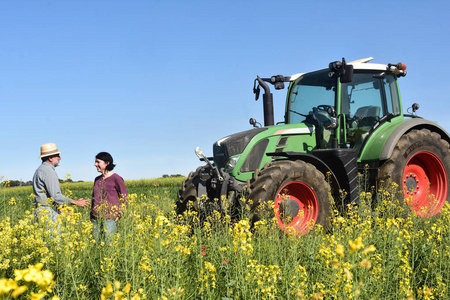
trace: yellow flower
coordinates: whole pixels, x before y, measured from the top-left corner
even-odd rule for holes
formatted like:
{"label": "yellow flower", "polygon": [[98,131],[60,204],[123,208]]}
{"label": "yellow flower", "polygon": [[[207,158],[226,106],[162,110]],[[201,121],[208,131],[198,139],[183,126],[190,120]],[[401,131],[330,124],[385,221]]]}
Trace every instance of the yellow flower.
{"label": "yellow flower", "polygon": [[349,240],[350,252],[351,254],[355,252],[355,251],[360,249],[364,247],[364,244],[362,243],[362,239],[363,238],[359,237],[353,241]]}
{"label": "yellow flower", "polygon": [[123,297],[124,293],[121,291],[117,291],[114,295],[114,300],[119,300],[123,299]]}
{"label": "yellow flower", "polygon": [[360,266],[365,267],[368,269],[372,268],[371,267],[371,263],[370,260],[369,260],[366,258],[362,260],[360,264]]}
{"label": "yellow flower", "polygon": [[46,294],[45,292],[41,290],[37,293],[35,293],[31,292],[30,299],[31,300],[39,300],[43,298]]}
{"label": "yellow flower", "polygon": [[14,206],[12,205],[16,205],[16,203],[17,203],[15,198],[13,196],[11,199],[10,197],[9,204],[9,205]]}
{"label": "yellow flower", "polygon": [[130,292],[131,288],[131,284],[129,283],[127,283],[124,288],[123,291],[123,292],[128,294]]}
{"label": "yellow flower", "polygon": [[370,246],[366,248],[363,252],[365,254],[376,251],[376,249],[374,245],[370,245]]}
{"label": "yellow flower", "polygon": [[120,281],[116,281],[115,280],[114,285],[116,289],[120,289],[121,284]]}
{"label": "yellow flower", "polygon": [[353,275],[352,274],[348,268],[345,268],[343,269],[348,281],[352,280]]}
{"label": "yellow flower", "polygon": [[113,289],[112,284],[108,282],[106,287],[102,289],[101,299],[103,300],[107,298],[107,297],[113,293]]}
{"label": "yellow flower", "polygon": [[16,289],[18,286],[17,282],[11,279],[6,279],[2,278],[4,279],[0,279],[0,296],[6,294],[7,294],[12,290]]}
{"label": "yellow flower", "polygon": [[12,292],[11,296],[14,298],[16,298],[20,295],[24,293],[27,289],[27,286],[21,286],[19,287]]}
{"label": "yellow flower", "polygon": [[345,256],[344,251],[344,246],[342,244],[338,244],[336,247],[336,250],[335,250],[337,254],[341,257],[344,257]]}
{"label": "yellow flower", "polygon": [[338,269],[339,265],[339,262],[335,257],[332,262],[333,267],[334,269]]}

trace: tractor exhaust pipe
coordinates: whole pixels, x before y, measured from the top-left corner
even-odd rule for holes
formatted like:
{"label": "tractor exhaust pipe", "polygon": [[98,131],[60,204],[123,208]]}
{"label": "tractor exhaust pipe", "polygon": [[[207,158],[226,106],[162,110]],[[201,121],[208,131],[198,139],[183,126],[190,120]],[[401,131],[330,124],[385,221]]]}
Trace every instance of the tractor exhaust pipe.
{"label": "tractor exhaust pipe", "polygon": [[274,120],[273,99],[273,95],[270,91],[270,89],[268,85],[258,76],[257,75],[257,80],[259,85],[264,89],[263,100],[264,123],[264,126],[270,126],[274,125]]}

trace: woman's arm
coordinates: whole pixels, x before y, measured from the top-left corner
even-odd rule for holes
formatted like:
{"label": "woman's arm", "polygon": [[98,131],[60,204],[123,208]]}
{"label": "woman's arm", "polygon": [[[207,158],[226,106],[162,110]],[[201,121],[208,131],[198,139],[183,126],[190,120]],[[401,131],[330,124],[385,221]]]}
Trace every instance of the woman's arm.
{"label": "woman's arm", "polygon": [[118,176],[117,176],[116,180],[117,188],[120,200],[122,198],[126,206],[128,205],[128,194],[126,186],[122,177]]}

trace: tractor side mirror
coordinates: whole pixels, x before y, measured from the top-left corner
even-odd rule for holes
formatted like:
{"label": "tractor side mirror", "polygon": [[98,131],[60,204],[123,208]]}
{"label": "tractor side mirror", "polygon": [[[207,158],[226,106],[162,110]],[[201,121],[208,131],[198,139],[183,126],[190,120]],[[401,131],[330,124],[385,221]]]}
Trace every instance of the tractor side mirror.
{"label": "tractor side mirror", "polygon": [[343,83],[347,83],[352,81],[353,77],[353,65],[345,65],[344,67],[344,71],[340,78],[340,82]]}
{"label": "tractor side mirror", "polygon": [[259,98],[260,92],[260,87],[259,83],[257,86],[257,79],[255,79],[254,83],[253,92],[255,95],[255,100],[256,102]]}
{"label": "tractor side mirror", "polygon": [[338,61],[332,62],[329,64],[330,74],[329,72],[329,77],[333,78],[340,77],[340,82],[343,83],[347,83],[352,81],[353,77],[353,65],[347,65],[345,58],[342,58],[342,62]]}

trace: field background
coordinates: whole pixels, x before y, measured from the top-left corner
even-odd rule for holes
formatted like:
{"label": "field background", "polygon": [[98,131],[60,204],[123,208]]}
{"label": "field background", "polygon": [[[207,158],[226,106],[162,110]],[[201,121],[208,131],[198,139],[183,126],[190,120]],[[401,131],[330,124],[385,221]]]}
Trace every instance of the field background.
{"label": "field background", "polygon": [[[72,214],[60,215],[60,236],[57,228],[50,230],[44,222],[36,223],[33,216],[33,200],[31,187],[7,187],[5,180],[0,188],[0,290],[0,298],[9,299],[16,296],[26,299],[247,299],[450,299],[449,285],[450,269],[450,216],[448,203],[438,217],[425,219],[416,217],[407,210],[403,200],[396,197],[395,186],[390,186],[378,192],[377,197],[366,191],[361,191],[360,204],[335,213],[331,221],[331,230],[324,232],[318,225],[307,236],[294,236],[281,233],[270,213],[251,230],[249,224],[249,206],[243,206],[240,222],[233,222],[227,214],[215,213],[200,225],[194,212],[178,217],[174,212],[174,203],[183,178],[158,178],[160,179],[126,181],[131,201],[118,226],[118,232],[112,245],[97,241],[92,237],[88,208],[71,207]],[[62,183],[63,193],[74,198],[91,198],[93,182]]]}

